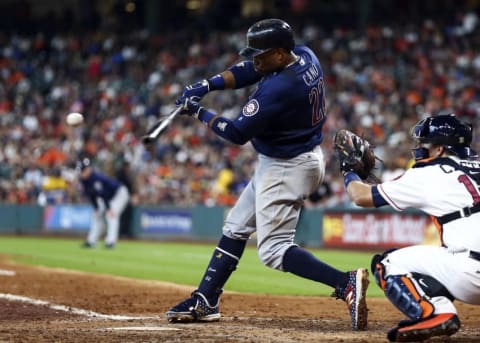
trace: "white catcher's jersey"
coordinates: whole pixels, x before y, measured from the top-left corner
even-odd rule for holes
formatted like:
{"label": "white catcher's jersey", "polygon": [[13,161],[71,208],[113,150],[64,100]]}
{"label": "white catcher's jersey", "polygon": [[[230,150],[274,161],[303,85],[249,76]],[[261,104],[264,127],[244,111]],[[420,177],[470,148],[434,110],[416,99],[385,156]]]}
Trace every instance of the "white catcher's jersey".
{"label": "white catcher's jersey", "polygon": [[[385,267],[385,277],[392,275],[400,275],[414,272],[433,277],[448,289],[455,299],[472,304],[480,304],[480,261],[469,256],[471,251],[480,252],[480,211],[467,217],[460,218],[447,222],[438,229],[441,234],[444,247],[436,246],[418,245],[396,250],[389,254],[382,261]],[[476,204],[480,201],[479,184],[474,180],[476,173],[480,173],[480,162],[476,161],[461,160],[452,157],[435,159],[427,162],[421,162],[398,178],[378,185],[377,189],[380,195],[394,208],[401,211],[409,207],[416,208],[436,217],[442,216]],[[434,313],[456,313],[454,303],[442,296],[431,298],[434,308]]]}
{"label": "white catcher's jersey", "polygon": [[[454,212],[466,207],[470,207],[480,201],[480,194],[479,185],[463,171],[456,168],[456,164],[462,165],[467,168],[473,173],[480,172],[480,161],[461,160],[455,157],[434,159],[421,167],[408,169],[404,174],[397,179],[380,184],[377,188],[381,196],[395,209],[401,211],[409,207],[419,209],[428,214],[438,217]],[[442,240],[444,245],[452,249],[464,249],[480,251],[480,212],[467,217],[460,218],[449,222],[443,225]]]}

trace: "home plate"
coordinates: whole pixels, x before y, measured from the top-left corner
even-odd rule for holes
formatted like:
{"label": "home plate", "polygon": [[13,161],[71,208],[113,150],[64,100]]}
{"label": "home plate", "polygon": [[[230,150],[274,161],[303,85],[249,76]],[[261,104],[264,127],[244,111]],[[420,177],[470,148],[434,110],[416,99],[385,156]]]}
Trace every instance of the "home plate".
{"label": "home plate", "polygon": [[102,330],[123,331],[177,331],[182,329],[162,326],[136,326],[134,327],[122,327],[106,328],[102,329]]}
{"label": "home plate", "polygon": [[16,275],[15,271],[8,270],[2,269],[0,269],[0,275],[5,276],[14,276]]}

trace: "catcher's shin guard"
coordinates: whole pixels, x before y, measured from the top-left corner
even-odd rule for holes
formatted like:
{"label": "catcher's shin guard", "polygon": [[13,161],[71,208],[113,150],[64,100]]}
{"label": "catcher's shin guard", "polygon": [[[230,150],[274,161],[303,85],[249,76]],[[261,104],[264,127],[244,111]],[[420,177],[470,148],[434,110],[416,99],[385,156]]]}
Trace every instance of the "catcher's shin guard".
{"label": "catcher's shin guard", "polygon": [[372,260],[371,269],[376,282],[384,291],[387,297],[399,310],[413,320],[429,317],[434,311],[434,307],[430,299],[438,297],[444,297],[452,302],[454,298],[445,287],[433,277],[414,272],[406,275],[392,275],[386,276],[385,266],[382,262],[393,249],[380,255],[375,255]]}
{"label": "catcher's shin guard", "polygon": [[432,315],[434,311],[434,307],[418,284],[416,280],[412,278],[410,274],[406,275],[392,275],[387,277],[384,292],[388,299],[404,314],[411,319],[417,320],[422,318],[426,318]]}
{"label": "catcher's shin guard", "polygon": [[[443,296],[453,302],[454,298],[446,288],[446,287],[437,280],[431,276],[418,273],[412,272],[410,276],[414,279],[419,281],[418,284],[425,293],[425,294],[431,298],[439,296]],[[388,256],[388,254],[396,250],[397,249],[386,250],[383,254],[377,254],[373,256],[371,263],[371,270],[376,282],[381,289],[385,291],[386,285],[386,273],[384,263],[383,265],[382,260]]]}
{"label": "catcher's shin guard", "polygon": [[396,307],[409,318],[416,320],[430,316],[434,311],[434,307],[428,299],[428,297],[415,279],[412,274],[402,275],[392,275],[386,276],[385,266],[382,262],[392,250],[390,250],[381,255],[377,254],[372,258],[371,267],[376,282],[384,292],[387,297],[392,303]]}

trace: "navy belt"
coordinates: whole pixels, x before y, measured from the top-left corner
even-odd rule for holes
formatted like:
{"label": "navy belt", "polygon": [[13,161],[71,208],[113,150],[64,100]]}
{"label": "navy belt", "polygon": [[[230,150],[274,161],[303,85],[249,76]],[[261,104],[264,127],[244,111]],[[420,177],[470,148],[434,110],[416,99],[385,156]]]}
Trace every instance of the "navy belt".
{"label": "navy belt", "polygon": [[442,225],[454,220],[465,217],[469,217],[470,215],[475,213],[480,212],[480,204],[476,204],[475,206],[462,208],[461,210],[457,211],[438,217],[437,218],[438,222]]}
{"label": "navy belt", "polygon": [[480,252],[472,251],[469,252],[469,257],[475,260],[480,261]]}

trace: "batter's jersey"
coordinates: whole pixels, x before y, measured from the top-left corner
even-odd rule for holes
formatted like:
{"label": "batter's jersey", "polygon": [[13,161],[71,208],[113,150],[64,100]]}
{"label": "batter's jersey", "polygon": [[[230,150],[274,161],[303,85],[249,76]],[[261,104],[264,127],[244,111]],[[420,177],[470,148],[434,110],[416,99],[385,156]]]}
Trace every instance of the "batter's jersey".
{"label": "batter's jersey", "polygon": [[[386,202],[399,211],[409,208],[416,208],[433,216],[438,217],[458,211],[463,208],[472,206],[480,202],[479,186],[480,182],[480,161],[462,160],[455,157],[435,158],[427,162],[419,162],[397,179],[380,184],[375,187]],[[442,242],[447,247],[461,250],[466,249],[480,251],[480,213],[475,213],[468,217],[464,217],[446,223],[441,227]]]}
{"label": "batter's jersey", "polygon": [[323,139],[322,128],[326,119],[325,104],[324,78],[322,69],[318,59],[312,51],[307,46],[296,46],[294,52],[299,58],[294,62],[281,70],[261,77],[254,69],[252,61],[244,61],[236,66],[237,78],[247,80],[243,86],[258,82],[255,89],[235,120],[231,121],[226,118],[219,119],[211,128],[220,136],[240,145],[250,140],[257,152],[270,157],[279,158],[291,158],[308,151],[312,151]]}

